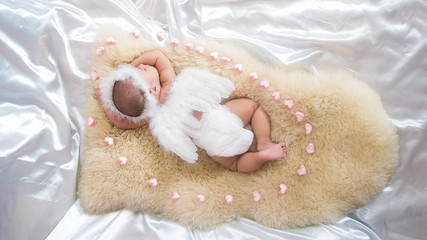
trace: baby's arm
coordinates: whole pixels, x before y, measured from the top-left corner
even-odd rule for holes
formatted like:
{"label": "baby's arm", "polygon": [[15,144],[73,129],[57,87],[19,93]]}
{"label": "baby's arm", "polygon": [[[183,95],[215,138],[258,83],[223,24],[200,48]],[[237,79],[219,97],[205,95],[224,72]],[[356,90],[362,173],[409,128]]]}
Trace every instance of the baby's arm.
{"label": "baby's arm", "polygon": [[144,53],[140,56],[132,61],[132,65],[136,67],[142,64],[146,65],[150,65],[155,67],[159,73],[159,77],[161,86],[162,86],[160,94],[160,102],[164,101],[167,95],[169,89],[173,80],[176,76],[175,72],[173,68],[172,64],[166,55],[159,50],[149,51]]}

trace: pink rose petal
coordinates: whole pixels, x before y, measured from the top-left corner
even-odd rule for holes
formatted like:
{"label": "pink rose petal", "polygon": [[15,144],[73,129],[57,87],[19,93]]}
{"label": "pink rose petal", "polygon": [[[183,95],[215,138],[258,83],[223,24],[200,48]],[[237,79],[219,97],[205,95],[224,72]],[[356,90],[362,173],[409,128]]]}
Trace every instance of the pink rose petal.
{"label": "pink rose petal", "polygon": [[308,135],[312,132],[313,128],[313,127],[310,123],[306,123],[304,127],[305,129],[305,133]]}
{"label": "pink rose petal", "polygon": [[228,57],[222,57],[221,60],[222,63],[225,64],[229,64],[231,61],[232,60]]}
{"label": "pink rose petal", "polygon": [[180,43],[178,39],[174,38],[170,41],[170,44],[175,47],[179,46],[179,42]]}
{"label": "pink rose petal", "polygon": [[284,101],[284,105],[285,105],[290,109],[292,109],[294,105],[294,101],[291,99],[287,99]]}
{"label": "pink rose petal", "polygon": [[302,122],[304,118],[304,113],[303,113],[299,111],[298,110],[295,114],[297,122]]}
{"label": "pink rose petal", "polygon": [[156,178],[151,178],[148,182],[148,184],[152,187],[156,187],[158,184],[158,182]]}
{"label": "pink rose petal", "polygon": [[166,39],[166,33],[162,31],[157,34],[157,39],[160,41],[164,41],[162,40]]}
{"label": "pink rose petal", "polygon": [[194,44],[191,42],[189,42],[185,44],[186,51],[187,49],[189,51],[194,49]]}
{"label": "pink rose petal", "polygon": [[98,47],[96,50],[96,55],[101,56],[104,54],[105,50],[105,48],[103,47]]}
{"label": "pink rose petal", "polygon": [[279,101],[281,98],[281,92],[280,91],[276,91],[272,93],[271,96],[277,101]]}
{"label": "pink rose petal", "polygon": [[133,29],[135,30],[132,30],[131,34],[132,32],[132,34],[135,38],[139,38],[141,33],[138,29]]}
{"label": "pink rose petal", "polygon": [[253,200],[256,202],[260,201],[262,197],[260,193],[256,191],[254,191],[253,194]]}
{"label": "pink rose petal", "polygon": [[315,147],[313,143],[309,143],[306,148],[307,153],[312,154],[315,152]]}
{"label": "pink rose petal", "polygon": [[199,46],[198,48],[197,46],[195,50],[197,50],[195,51],[202,55],[206,52],[205,51],[204,47]]}
{"label": "pink rose petal", "polygon": [[243,70],[243,65],[241,64],[236,64],[235,66],[234,64],[234,69],[239,72],[242,72]]}
{"label": "pink rose petal", "polygon": [[180,199],[181,195],[177,192],[173,192],[172,197],[172,201],[174,201],[174,202]]}
{"label": "pink rose petal", "polygon": [[251,72],[249,75],[250,78],[254,80],[258,80],[258,73],[256,72]]}
{"label": "pink rose petal", "polygon": [[114,138],[110,137],[108,137],[108,136],[104,138],[104,142],[108,144],[107,145],[111,147],[112,146],[114,145]]}
{"label": "pink rose petal", "polygon": [[225,199],[225,204],[226,202],[228,206],[229,205],[233,203],[234,197],[232,195],[228,194],[229,195],[226,195],[224,199]]}
{"label": "pink rose petal", "polygon": [[92,127],[96,125],[97,121],[94,117],[89,117],[88,120],[88,125]]}
{"label": "pink rose petal", "polygon": [[233,203],[234,197],[231,195],[227,195],[226,194],[225,199],[227,205],[231,205]]}
{"label": "pink rose petal", "polygon": [[303,165],[302,164],[298,170],[297,169],[297,174],[300,176],[306,175],[307,173],[306,167]]}
{"label": "pink rose petal", "polygon": [[116,42],[115,38],[113,37],[108,37],[106,41],[106,43],[110,45],[114,45]]}
{"label": "pink rose petal", "polygon": [[288,189],[287,185],[282,183],[282,184],[279,185],[280,191],[281,194],[285,194],[286,193]]}
{"label": "pink rose petal", "polygon": [[267,80],[263,80],[260,82],[260,86],[264,87],[265,88],[269,88],[271,85],[269,81]]}
{"label": "pink rose petal", "polygon": [[219,56],[218,52],[214,51],[216,52],[212,52],[210,55],[210,57],[214,60],[218,59],[219,57]]}
{"label": "pink rose petal", "polygon": [[95,81],[99,79],[98,75],[96,71],[91,71],[90,76],[92,81]]}
{"label": "pink rose petal", "polygon": [[206,197],[204,196],[206,195],[201,194],[197,194],[196,197],[199,203],[203,203],[204,202]]}
{"label": "pink rose petal", "polygon": [[121,165],[125,165],[126,164],[128,160],[127,157],[123,156],[120,156],[118,159],[118,160],[120,164]]}

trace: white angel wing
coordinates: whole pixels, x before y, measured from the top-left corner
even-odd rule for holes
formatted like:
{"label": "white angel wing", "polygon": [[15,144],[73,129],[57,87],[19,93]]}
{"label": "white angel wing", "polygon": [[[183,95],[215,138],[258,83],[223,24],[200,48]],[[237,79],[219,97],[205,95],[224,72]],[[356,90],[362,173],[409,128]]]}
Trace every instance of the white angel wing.
{"label": "white angel wing", "polygon": [[167,99],[155,112],[151,117],[150,126],[151,132],[157,139],[159,143],[167,151],[173,152],[186,161],[193,164],[198,159],[197,148],[194,144],[191,139],[198,137],[200,124],[199,120],[192,115],[194,111],[206,112],[210,108],[220,103],[221,99],[229,96],[235,89],[233,84],[229,79],[216,75],[204,70],[193,68],[188,68],[183,70],[175,80],[169,91]]}

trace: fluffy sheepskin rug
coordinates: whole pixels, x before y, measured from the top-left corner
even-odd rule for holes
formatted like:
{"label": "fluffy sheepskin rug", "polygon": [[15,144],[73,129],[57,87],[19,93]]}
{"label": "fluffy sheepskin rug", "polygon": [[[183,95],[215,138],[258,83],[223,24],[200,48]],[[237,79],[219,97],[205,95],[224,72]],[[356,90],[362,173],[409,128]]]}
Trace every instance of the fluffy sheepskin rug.
{"label": "fluffy sheepskin rug", "polygon": [[233,42],[221,42],[208,39],[163,39],[164,36],[144,36],[130,30],[109,26],[98,33],[93,50],[92,76],[93,86],[118,64],[128,62],[148,50],[159,49],[169,57],[178,74],[184,67],[199,67],[228,78],[234,82],[236,90],[230,98],[249,97],[259,102],[271,118],[272,140],[286,142],[288,156],[283,160],[266,163],[257,171],[250,173],[231,172],[210,159],[203,150],[199,150],[199,160],[194,164],[189,164],[171,153],[165,152],[151,135],[148,126],[133,130],[122,130],[112,125],[95,99],[89,96],[87,114],[89,125],[85,131],[85,148],[78,193],[83,207],[90,213],[103,213],[124,208],[139,211],[158,213],[192,227],[201,229],[210,228],[238,217],[250,218],[263,225],[280,229],[336,221],[350,211],[368,202],[386,186],[398,163],[398,137],[382,106],[379,96],[368,86],[345,71],[325,71],[314,73],[301,67],[287,68],[262,62]]}

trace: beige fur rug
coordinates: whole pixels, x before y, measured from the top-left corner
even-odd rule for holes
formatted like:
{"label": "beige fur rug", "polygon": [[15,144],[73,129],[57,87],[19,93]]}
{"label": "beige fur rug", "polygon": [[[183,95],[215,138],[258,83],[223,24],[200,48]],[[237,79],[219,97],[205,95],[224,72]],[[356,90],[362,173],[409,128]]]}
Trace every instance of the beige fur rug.
{"label": "beige fur rug", "polygon": [[[254,173],[238,173],[227,170],[209,158],[203,150],[199,150],[199,160],[194,164],[189,164],[173,154],[164,151],[150,134],[148,127],[143,127],[136,130],[120,130],[109,122],[97,101],[90,96],[88,100],[88,116],[90,123],[85,132],[85,148],[78,193],[84,208],[90,213],[103,213],[125,208],[137,211],[147,211],[160,214],[195,228],[210,228],[238,217],[245,217],[267,226],[277,228],[287,228],[336,221],[350,211],[368,202],[386,186],[397,165],[398,140],[395,129],[389,120],[382,106],[379,96],[365,84],[344,71],[326,71],[314,73],[302,68],[289,68],[265,64],[235,44],[204,39],[180,40],[178,46],[168,39],[155,41],[156,36],[135,36],[131,31],[109,26],[97,35],[93,51],[93,75],[93,86],[117,64],[130,61],[147,50],[160,49],[170,58],[177,72],[185,67],[194,66],[208,69],[213,72],[231,79],[237,88],[232,97],[249,97],[257,100],[270,116],[273,141],[284,141],[287,146],[287,157],[282,161],[268,162]],[[123,166],[118,160],[121,155],[128,159]],[[109,147],[104,137],[110,137],[114,140]],[[302,112],[305,116],[297,121],[297,112]],[[257,73],[258,79],[254,79],[253,71]],[[280,100],[274,100],[280,93]],[[291,99],[294,105],[290,109]]]}

